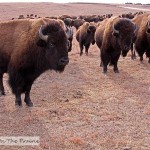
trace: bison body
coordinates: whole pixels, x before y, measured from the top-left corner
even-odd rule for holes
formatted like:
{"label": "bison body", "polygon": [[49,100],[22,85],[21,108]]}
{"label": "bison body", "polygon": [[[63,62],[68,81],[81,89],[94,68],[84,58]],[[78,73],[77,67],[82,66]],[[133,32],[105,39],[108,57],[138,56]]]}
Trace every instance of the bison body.
{"label": "bison body", "polygon": [[[150,63],[150,13],[144,13],[144,14],[136,16],[133,20],[133,21],[138,27],[139,28],[135,38],[133,42],[135,43],[135,49],[137,52],[140,58],[140,62],[141,61],[143,60],[143,56],[145,52],[147,54],[145,55],[149,58],[148,62]],[[133,52],[133,49],[132,50]]]}
{"label": "bison body", "polygon": [[83,19],[73,19],[72,24],[76,29],[77,31],[78,29],[81,25],[84,25],[82,24],[86,21]]}
{"label": "bison body", "polygon": [[9,77],[9,84],[12,90],[16,97],[15,104],[20,106],[22,105],[21,96],[22,93],[25,93],[25,97],[24,101],[28,106],[32,106],[33,104],[30,98],[30,93],[31,87],[36,78],[48,69],[57,71],[62,72],[69,61],[68,54],[68,43],[67,36],[64,29],[59,21],[52,19],[44,19],[40,18],[42,19],[30,20],[27,19],[11,21],[2,23],[0,23],[0,35],[1,39],[0,48],[0,90],[1,94],[4,94],[4,89],[2,79],[4,73],[8,71]]}
{"label": "bison body", "polygon": [[85,45],[85,50],[87,56],[88,54],[88,50],[90,46],[91,42],[93,44],[95,44],[94,36],[96,29],[96,27],[94,23],[90,23],[86,22],[77,30],[76,35],[76,39],[79,43],[80,51],[80,57],[83,53],[83,50]]}
{"label": "bison body", "polygon": [[114,72],[117,73],[119,72],[117,64],[121,53],[122,53],[123,57],[125,57],[131,46],[133,36],[136,28],[135,24],[131,22],[131,20],[117,17],[113,17],[106,20],[103,20],[103,21],[97,28],[95,35],[95,39],[96,43],[99,48],[101,52],[101,65],[103,65],[103,72],[106,73],[107,71],[107,66],[110,62],[114,67]]}

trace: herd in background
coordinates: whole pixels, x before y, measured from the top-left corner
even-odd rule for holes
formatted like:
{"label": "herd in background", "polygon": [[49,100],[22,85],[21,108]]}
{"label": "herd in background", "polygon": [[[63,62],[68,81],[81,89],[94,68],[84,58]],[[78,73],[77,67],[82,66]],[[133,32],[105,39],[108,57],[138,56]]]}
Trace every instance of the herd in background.
{"label": "herd in background", "polygon": [[[115,73],[119,72],[117,64],[121,54],[124,58],[130,49],[132,53],[131,59],[135,59],[135,49],[138,54],[141,62],[143,59],[143,55],[146,54],[146,56],[149,60],[148,61],[150,64],[150,13],[138,12],[134,14],[124,14],[120,16],[113,16],[112,14],[108,14],[103,16],[97,16],[97,15],[73,17],[67,15],[63,15],[59,17],[39,17],[36,15],[31,14],[26,16],[20,15],[19,18],[13,18],[9,21],[5,21],[0,23],[0,35],[1,39],[0,48],[0,95],[5,95],[5,92],[3,84],[3,74],[8,72],[9,78],[9,84],[15,96],[15,104],[18,106],[22,106],[21,94],[24,93],[25,94],[24,101],[28,107],[34,106],[30,98],[30,93],[32,85],[36,79],[38,77],[47,70],[54,70],[57,72],[63,72],[66,66],[69,62],[68,52],[72,51],[72,42],[74,35],[79,44],[80,52],[81,57],[83,53],[84,48],[87,56],[91,44],[96,44],[100,51],[100,59],[101,61],[100,66],[103,67],[103,73],[107,73],[107,68],[108,64],[113,65],[113,69]],[[73,25],[76,29],[76,34],[73,33]]]}
{"label": "herd in background", "polygon": [[[141,60],[142,62],[144,53],[145,53],[147,58],[149,59],[148,61],[150,64],[150,14],[149,12],[145,12],[139,11],[140,12],[122,14],[118,16],[113,16],[113,14],[99,15],[87,15],[73,16],[67,15],[46,17],[44,18],[54,19],[58,19],[63,20],[66,26],[66,28],[68,28],[72,29],[70,35],[71,36],[67,39],[70,41],[69,53],[72,49],[73,31],[72,26],[76,29],[75,37],[79,44],[80,52],[80,57],[83,53],[84,48],[85,50],[85,54],[88,55],[88,51],[90,47],[91,44],[96,44],[100,50],[101,54],[100,58],[101,60],[100,66],[103,67],[103,73],[107,73],[107,65],[109,64],[114,66],[114,71],[115,73],[119,72],[117,65],[118,60],[121,54],[124,58],[126,56],[129,50],[131,50],[131,58],[134,59],[136,58],[136,52],[137,52],[140,58],[140,62]],[[17,18],[15,19],[23,19],[28,18],[32,19],[41,18],[36,15],[31,14],[26,16],[21,15]]]}
{"label": "herd in background", "polygon": [[[149,12],[145,12],[139,11],[140,12],[132,13],[128,13],[117,16],[113,16],[113,14],[97,15],[87,15],[73,16],[67,15],[46,17],[46,18],[53,19],[58,19],[63,20],[66,26],[66,28],[68,28],[72,29],[70,35],[71,36],[67,39],[70,41],[69,53],[72,49],[73,31],[72,27],[76,28],[76,40],[78,41],[80,50],[80,57],[83,53],[84,48],[85,50],[85,54],[88,55],[88,51],[91,44],[96,44],[100,50],[101,54],[100,58],[101,60],[100,66],[103,67],[103,73],[107,73],[107,65],[109,64],[114,66],[114,71],[115,73],[119,72],[117,65],[118,60],[121,54],[124,58],[126,56],[129,50],[131,50],[131,58],[134,59],[136,58],[136,51],[140,57],[140,61],[142,61],[144,52],[149,59],[148,61],[150,64],[150,14]],[[17,18],[15,19],[23,19],[28,18],[32,19],[41,18],[36,15],[31,14],[26,16],[21,15]],[[14,19],[16,18],[11,18]]]}

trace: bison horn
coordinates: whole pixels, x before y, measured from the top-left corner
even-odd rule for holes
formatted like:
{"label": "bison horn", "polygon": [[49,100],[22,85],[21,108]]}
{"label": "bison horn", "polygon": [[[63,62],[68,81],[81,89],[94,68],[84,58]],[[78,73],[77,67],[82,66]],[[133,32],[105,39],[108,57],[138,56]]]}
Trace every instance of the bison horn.
{"label": "bison horn", "polygon": [[39,30],[39,37],[46,42],[47,42],[48,36],[49,35],[43,35],[42,30],[43,26],[41,26]]}
{"label": "bison horn", "polygon": [[150,21],[148,21],[147,24],[148,29],[150,29]]}
{"label": "bison horn", "polygon": [[66,33],[68,40],[73,34],[73,28],[71,27],[66,26]]}
{"label": "bison horn", "polygon": [[134,28],[134,33],[135,35],[138,30],[138,27],[135,23],[134,25],[135,29]]}
{"label": "bison horn", "polygon": [[113,33],[115,33],[119,34],[119,30],[115,29],[115,26],[113,24]]}
{"label": "bison horn", "polygon": [[150,19],[147,23],[147,29],[146,33],[149,34],[150,32]]}

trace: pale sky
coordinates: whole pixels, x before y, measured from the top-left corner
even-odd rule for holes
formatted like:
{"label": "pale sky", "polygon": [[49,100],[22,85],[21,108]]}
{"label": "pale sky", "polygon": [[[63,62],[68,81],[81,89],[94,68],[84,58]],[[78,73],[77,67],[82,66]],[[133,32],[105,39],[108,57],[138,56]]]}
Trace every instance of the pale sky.
{"label": "pale sky", "polygon": [[121,3],[123,4],[127,2],[135,3],[150,4],[150,0],[0,0],[0,3],[4,2],[2,3],[9,2],[48,2],[61,3],[76,2],[91,2],[95,3],[93,2],[98,3],[118,3],[122,4]]}

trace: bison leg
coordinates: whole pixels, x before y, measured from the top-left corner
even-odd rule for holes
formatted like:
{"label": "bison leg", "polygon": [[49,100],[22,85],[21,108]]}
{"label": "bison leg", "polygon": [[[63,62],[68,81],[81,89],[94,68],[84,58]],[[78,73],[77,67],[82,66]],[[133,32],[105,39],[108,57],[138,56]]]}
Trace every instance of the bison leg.
{"label": "bison leg", "polygon": [[136,57],[135,50],[131,49],[131,58],[132,60],[136,59]]}
{"label": "bison leg", "polygon": [[136,55],[134,45],[134,43],[132,43],[131,46],[131,58],[132,60],[136,59]]}
{"label": "bison leg", "polygon": [[120,55],[119,55],[113,59],[114,69],[113,69],[115,73],[119,73],[118,66],[117,65]]}
{"label": "bison leg", "polygon": [[83,44],[81,42],[79,46],[80,46],[80,56],[82,56],[83,52]]}
{"label": "bison leg", "polygon": [[148,63],[150,63],[150,49],[146,49],[146,56],[149,58]]}
{"label": "bison leg", "polygon": [[140,56],[140,60],[142,63],[143,59],[143,56]]}
{"label": "bison leg", "polygon": [[21,92],[16,92],[18,93],[15,93],[16,100],[15,101],[15,105],[18,106],[22,106],[21,96]]}
{"label": "bison leg", "polygon": [[0,73],[0,95],[5,95],[3,83],[3,73]]}
{"label": "bison leg", "polygon": [[88,57],[88,50],[90,46],[90,44],[89,44],[85,46],[85,52]]}
{"label": "bison leg", "polygon": [[25,91],[26,89],[25,93],[25,97],[24,102],[25,102],[27,106],[32,107],[33,105],[33,104],[30,98],[30,94],[31,86],[33,85],[28,85],[27,87],[26,85]]}
{"label": "bison leg", "polygon": [[107,73],[107,66],[110,60],[110,58],[108,54],[103,54],[102,52],[101,57],[102,62],[103,66],[103,72],[104,74]]}
{"label": "bison leg", "polygon": [[101,59],[100,66],[101,67],[103,67],[103,63]]}

